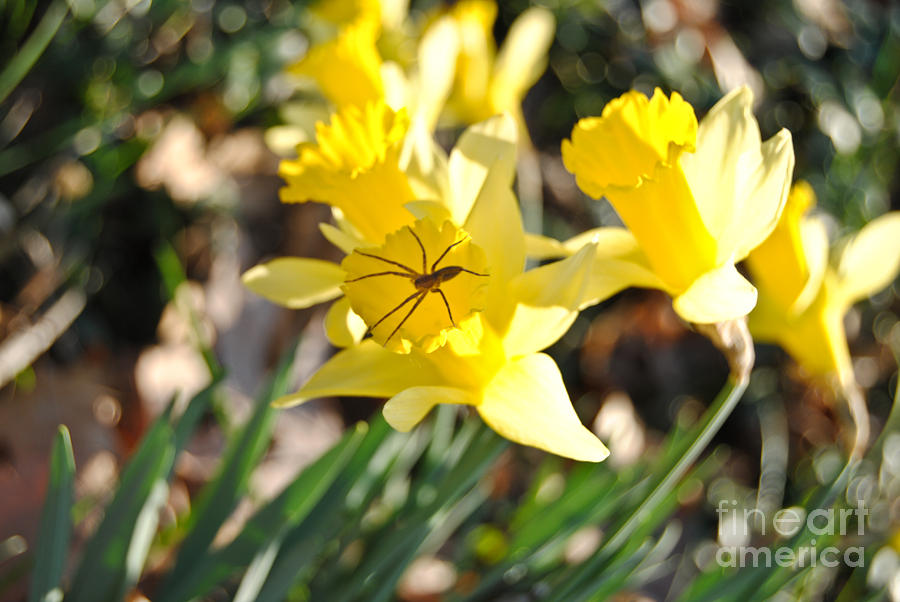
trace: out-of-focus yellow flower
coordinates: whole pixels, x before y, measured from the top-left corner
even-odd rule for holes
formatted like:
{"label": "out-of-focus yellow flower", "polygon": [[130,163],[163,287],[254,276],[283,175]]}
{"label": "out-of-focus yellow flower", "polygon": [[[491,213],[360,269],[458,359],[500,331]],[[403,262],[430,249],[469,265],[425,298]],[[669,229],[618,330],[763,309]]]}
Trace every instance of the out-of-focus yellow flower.
{"label": "out-of-focus yellow flower", "polygon": [[383,240],[385,234],[394,231],[410,221],[410,214],[403,206],[414,198],[406,174],[399,168],[399,152],[409,124],[404,110],[396,114],[382,102],[369,103],[363,108],[349,106],[332,116],[330,124],[318,123],[317,128],[317,144],[307,143],[299,145],[297,160],[282,160],[278,172],[288,185],[279,191],[282,202],[305,202],[311,200],[328,204],[341,210],[344,216],[364,239],[377,244]]}
{"label": "out-of-focus yellow flower", "polygon": [[564,165],[575,175],[579,187],[592,198],[607,197],[633,236],[635,248],[618,255],[628,267],[617,274],[621,286],[650,286],[663,289],[673,296],[675,310],[687,321],[701,324],[722,322],[744,316],[755,306],[757,292],[734,266],[767,237],[776,224],[786,198],[794,161],[790,135],[785,129],[763,144],[752,111],[752,93],[746,87],[733,91],[716,104],[698,126],[692,107],[674,92],[669,100],[658,88],[651,99],[634,90],[610,102],[599,117],[582,119],[562,146]]}
{"label": "out-of-focus yellow flower", "polygon": [[[276,302],[297,307],[337,297],[343,288],[347,296],[333,304],[326,317],[326,330],[333,343],[346,348],[320,368],[300,390],[278,401],[278,405],[289,406],[322,396],[345,395],[390,398],[383,410],[388,421],[398,430],[410,430],[438,403],[472,405],[493,430],[514,441],[584,461],[601,461],[609,454],[605,446],[581,423],[573,409],[557,366],[549,356],[538,352],[562,337],[584,304],[596,252],[592,242],[564,260],[525,272],[525,238],[517,202],[511,190],[515,164],[517,124],[510,116],[500,116],[472,127],[462,136],[446,166],[445,196],[434,201],[410,203],[410,222],[389,235],[380,249],[361,248],[332,234],[349,254],[341,267],[312,259],[286,258],[257,266],[243,276],[248,287]],[[382,328],[377,321],[408,297],[422,292],[409,276],[387,275],[358,279],[376,273],[371,270],[429,273],[456,266],[476,273],[447,273],[441,283],[447,298],[446,306],[438,293],[429,292],[413,314],[419,318],[390,337],[397,321]],[[361,338],[369,328],[376,340]],[[376,256],[397,262],[388,263],[372,257]]]}
{"label": "out-of-focus yellow flower", "polygon": [[792,190],[787,209],[770,237],[748,256],[748,266],[759,291],[759,303],[748,319],[751,332],[758,341],[780,344],[812,378],[836,379],[836,384],[845,389],[855,382],[842,319],[853,303],[879,291],[891,283],[900,269],[900,212],[889,213],[874,220],[846,242],[841,252],[830,265],[827,235],[821,218],[814,216],[804,217],[804,212],[815,203],[814,193],[806,182],[798,182]]}
{"label": "out-of-focus yellow flower", "polygon": [[339,109],[351,105],[362,107],[368,103],[383,100],[385,92],[381,74],[382,62],[376,46],[379,30],[379,22],[366,19],[361,19],[343,26],[332,40],[313,46],[301,60],[288,68],[289,72],[298,76],[309,77],[317,83],[323,95]]}
{"label": "out-of-focus yellow flower", "polygon": [[344,25],[355,22],[363,21],[379,23],[382,9],[380,0],[319,0],[310,7],[310,11],[318,17],[337,25]]}
{"label": "out-of-focus yellow flower", "polygon": [[456,4],[449,12],[458,32],[459,46],[453,91],[448,102],[448,111],[458,122],[473,123],[502,112],[510,112],[524,129],[521,111],[521,103],[527,91],[537,80],[546,68],[548,50],[555,32],[555,20],[550,12],[541,8],[531,8],[522,13],[512,25],[498,54],[492,32],[497,13],[497,4],[491,0],[464,0]]}

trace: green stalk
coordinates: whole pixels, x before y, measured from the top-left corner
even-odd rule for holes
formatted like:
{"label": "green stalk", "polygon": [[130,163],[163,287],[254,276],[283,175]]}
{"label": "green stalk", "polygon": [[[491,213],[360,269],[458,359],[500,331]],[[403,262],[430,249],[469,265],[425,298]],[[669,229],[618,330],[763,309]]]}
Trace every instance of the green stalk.
{"label": "green stalk", "polygon": [[661,477],[658,483],[644,501],[638,506],[597,552],[594,557],[580,566],[569,581],[569,585],[559,592],[554,593],[553,600],[581,600],[591,598],[598,586],[591,584],[585,588],[585,582],[601,572],[601,568],[628,542],[630,537],[665,498],[675,485],[683,476],[719,430],[738,403],[748,385],[749,369],[742,377],[732,374],[712,405],[707,411],[705,419],[699,426],[685,433],[684,438],[672,448],[687,447],[673,463],[657,473]]}
{"label": "green stalk", "polygon": [[40,22],[20,50],[10,61],[0,74],[0,103],[2,103],[28,73],[43,53],[61,25],[68,11],[65,2],[57,1],[48,8]]}

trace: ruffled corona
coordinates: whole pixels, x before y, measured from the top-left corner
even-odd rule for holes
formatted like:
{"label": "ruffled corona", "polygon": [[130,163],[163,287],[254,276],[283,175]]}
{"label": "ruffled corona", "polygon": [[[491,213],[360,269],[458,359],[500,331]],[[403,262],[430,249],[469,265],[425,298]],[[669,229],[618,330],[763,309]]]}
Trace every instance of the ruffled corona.
{"label": "ruffled corona", "polygon": [[288,185],[279,191],[282,202],[302,202],[313,200],[337,207],[366,240],[377,243],[382,241],[385,233],[393,231],[410,221],[410,214],[403,206],[414,198],[406,174],[399,168],[399,148],[410,123],[404,110],[396,114],[382,101],[360,108],[351,106],[335,114],[329,124],[320,123],[317,127],[317,143],[300,144],[297,160],[282,160],[278,172]]}
{"label": "ruffled corona", "polygon": [[485,286],[489,278],[484,252],[472,242],[469,235],[446,220],[440,227],[429,219],[423,219],[389,234],[382,246],[355,250],[344,259],[341,266],[347,274],[342,287],[354,312],[364,320],[373,339],[392,351],[407,353],[415,346],[428,353],[444,345],[451,330],[458,328],[471,337],[477,337],[480,324],[475,314],[483,309]]}

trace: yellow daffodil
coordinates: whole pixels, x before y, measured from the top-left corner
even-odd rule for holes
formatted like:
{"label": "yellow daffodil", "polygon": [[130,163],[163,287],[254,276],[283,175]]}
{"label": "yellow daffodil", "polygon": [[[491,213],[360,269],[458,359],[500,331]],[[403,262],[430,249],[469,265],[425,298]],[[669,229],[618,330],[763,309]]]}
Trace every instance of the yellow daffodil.
{"label": "yellow daffodil", "polygon": [[329,41],[312,46],[304,57],[287,70],[294,75],[310,78],[316,82],[325,97],[340,109],[349,105],[361,107],[384,98],[384,87],[381,74],[382,62],[376,46],[379,32],[378,22],[368,19],[359,19],[340,28],[338,35]]}
{"label": "yellow daffodil", "polygon": [[319,0],[310,7],[310,11],[319,18],[337,25],[344,25],[360,21],[377,22],[381,19],[382,8],[380,0]]}
{"label": "yellow daffodil", "polygon": [[555,32],[555,20],[550,12],[541,8],[531,8],[522,13],[513,23],[498,54],[492,31],[497,12],[497,4],[491,0],[464,0],[455,4],[449,12],[457,30],[459,47],[453,91],[448,102],[448,111],[458,122],[473,123],[501,112],[509,112],[516,118],[521,128],[525,126],[521,114],[521,103],[527,91],[537,80],[546,68],[547,54]]}
{"label": "yellow daffodil", "polygon": [[409,204],[410,222],[386,236],[381,247],[343,246],[348,253],[341,267],[311,259],[284,259],[252,268],[243,279],[250,288],[279,303],[296,307],[338,297],[343,289],[347,296],[331,306],[325,321],[331,342],[346,347],[319,369],[299,391],[278,401],[278,405],[288,406],[321,396],[346,395],[390,398],[383,409],[388,422],[401,431],[410,430],[439,402],[473,406],[489,426],[508,439],[575,459],[600,462],[609,454],[605,446],[578,420],[553,359],[539,351],[556,341],[568,329],[584,302],[596,252],[592,242],[564,260],[525,272],[525,240],[518,204],[510,188],[514,172],[517,124],[510,116],[498,116],[465,132],[447,163],[446,198]]}
{"label": "yellow daffodil", "polygon": [[758,341],[780,344],[811,377],[830,380],[843,389],[854,386],[853,370],[843,324],[844,317],[852,304],[890,285],[900,269],[900,212],[889,213],[874,220],[846,242],[841,251],[830,264],[827,235],[821,217],[803,215],[815,203],[815,197],[810,185],[800,181],[792,190],[787,209],[770,237],[748,257],[748,267],[759,291],[759,304],[749,316],[750,331]]}
{"label": "yellow daffodil", "polygon": [[403,206],[414,198],[407,176],[399,167],[400,148],[409,124],[405,112],[395,113],[382,102],[369,103],[363,108],[349,106],[332,116],[330,124],[318,123],[317,128],[317,144],[305,143],[298,148],[298,159],[281,161],[279,173],[287,184],[280,192],[282,202],[305,202],[311,200],[328,204],[339,209],[364,239],[380,244],[385,234],[393,231],[410,221],[410,214]]}
{"label": "yellow daffodil", "polygon": [[[649,286],[665,290],[673,296],[675,310],[689,323],[712,324],[745,316],[756,304],[756,290],[734,267],[773,230],[786,199],[793,165],[793,153],[789,131],[783,130],[763,144],[752,111],[752,94],[745,86],[725,96],[698,125],[692,107],[675,92],[668,99],[658,88],[651,99],[634,90],[610,102],[599,117],[582,119],[562,146],[564,164],[576,177],[578,186],[592,198],[607,197],[628,228],[629,234],[617,233],[620,244],[614,251],[620,269],[597,277],[620,286]],[[632,244],[623,240],[631,235]],[[600,253],[611,252],[600,246]]]}

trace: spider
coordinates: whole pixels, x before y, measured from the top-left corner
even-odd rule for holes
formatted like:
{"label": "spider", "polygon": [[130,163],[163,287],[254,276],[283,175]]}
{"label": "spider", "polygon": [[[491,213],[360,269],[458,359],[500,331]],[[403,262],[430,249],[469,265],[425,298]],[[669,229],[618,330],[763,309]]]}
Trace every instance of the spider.
{"label": "spider", "polygon": [[415,299],[414,304],[399,323],[385,340],[385,344],[394,336],[415,311],[425,298],[429,292],[439,294],[446,308],[452,326],[457,326],[452,314],[448,300],[440,287],[442,283],[452,279],[462,273],[466,273],[481,277],[486,277],[490,274],[479,273],[457,265],[448,266],[437,269],[438,265],[452,249],[466,240],[465,238],[450,244],[432,264],[429,271],[426,251],[421,240],[413,230],[407,225],[407,229],[416,241],[422,253],[422,271],[418,272],[402,263],[357,250],[358,254],[390,264],[405,271],[382,271],[344,281],[348,283],[354,282],[373,277],[391,275],[410,279],[417,290],[393,308],[367,329],[363,337],[368,337],[385,320]]}

